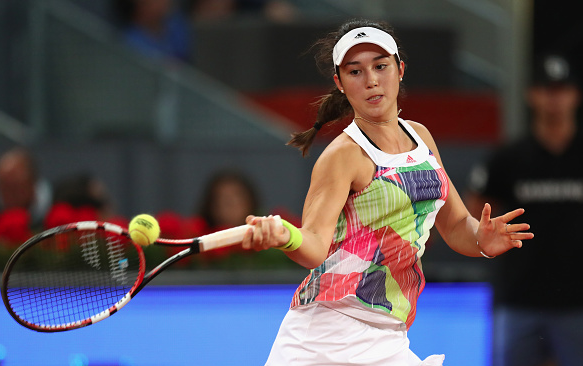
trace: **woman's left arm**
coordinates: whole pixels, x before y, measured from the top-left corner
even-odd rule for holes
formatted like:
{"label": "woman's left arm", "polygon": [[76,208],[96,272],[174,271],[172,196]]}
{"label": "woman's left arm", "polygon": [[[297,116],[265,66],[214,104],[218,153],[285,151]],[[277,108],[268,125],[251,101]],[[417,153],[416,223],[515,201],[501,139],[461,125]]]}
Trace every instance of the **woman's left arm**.
{"label": "woman's left arm", "polygon": [[[492,257],[499,255],[513,248],[521,248],[523,240],[531,239],[535,236],[527,231],[530,227],[527,223],[510,224],[508,223],[524,213],[524,209],[519,208],[497,217],[491,218],[492,208],[487,202],[484,206],[479,220],[471,216],[448,175],[449,187],[449,192],[446,202],[437,215],[435,225],[445,242],[455,251],[466,256],[475,257],[487,256]],[[437,147],[429,131],[423,125],[413,122],[409,122],[433,153],[441,167],[443,166]]]}

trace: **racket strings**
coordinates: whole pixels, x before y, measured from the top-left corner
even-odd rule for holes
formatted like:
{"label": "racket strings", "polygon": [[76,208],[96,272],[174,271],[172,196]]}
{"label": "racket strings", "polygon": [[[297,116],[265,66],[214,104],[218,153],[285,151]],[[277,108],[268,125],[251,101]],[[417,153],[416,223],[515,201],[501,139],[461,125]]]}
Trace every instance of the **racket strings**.
{"label": "racket strings", "polygon": [[82,322],[112,307],[126,295],[134,285],[140,273],[140,255],[132,243],[127,237],[103,231],[71,231],[46,238],[29,248],[13,266],[7,285],[7,297],[13,312],[25,322],[44,327],[56,327]]}

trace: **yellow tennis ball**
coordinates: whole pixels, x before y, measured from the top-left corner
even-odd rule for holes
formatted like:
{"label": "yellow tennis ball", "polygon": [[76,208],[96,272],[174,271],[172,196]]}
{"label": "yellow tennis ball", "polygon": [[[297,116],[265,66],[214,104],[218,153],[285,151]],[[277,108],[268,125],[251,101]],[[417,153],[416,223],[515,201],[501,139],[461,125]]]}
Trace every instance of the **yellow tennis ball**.
{"label": "yellow tennis ball", "polygon": [[131,238],[134,242],[142,246],[147,246],[155,242],[158,238],[160,234],[160,229],[159,225],[157,221],[153,216],[146,214],[141,214],[134,217],[130,222],[128,231]]}

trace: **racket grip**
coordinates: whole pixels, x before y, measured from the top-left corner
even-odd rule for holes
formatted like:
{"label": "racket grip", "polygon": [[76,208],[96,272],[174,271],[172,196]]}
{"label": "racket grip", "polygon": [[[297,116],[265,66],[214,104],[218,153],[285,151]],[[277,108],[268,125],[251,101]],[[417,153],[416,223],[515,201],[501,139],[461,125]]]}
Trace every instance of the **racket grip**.
{"label": "racket grip", "polygon": [[[249,229],[253,229],[254,225],[243,225],[202,236],[199,238],[201,245],[200,251],[206,251],[219,248],[233,245],[241,243],[245,235]],[[278,227],[282,227],[281,218],[278,214],[273,216]]]}

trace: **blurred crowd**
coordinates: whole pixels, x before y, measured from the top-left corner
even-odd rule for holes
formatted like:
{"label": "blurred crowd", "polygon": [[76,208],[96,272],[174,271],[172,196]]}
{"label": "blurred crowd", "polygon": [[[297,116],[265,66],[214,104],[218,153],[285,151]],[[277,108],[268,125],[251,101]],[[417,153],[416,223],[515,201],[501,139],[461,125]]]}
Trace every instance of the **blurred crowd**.
{"label": "blurred crowd", "polygon": [[[1,264],[19,246],[35,234],[54,227],[80,221],[103,221],[127,227],[131,218],[119,214],[115,202],[103,181],[91,173],[82,172],[69,175],[51,183],[41,175],[32,152],[22,147],[17,147],[4,153],[0,158],[0,260]],[[169,210],[153,213],[159,222],[161,229],[161,236],[170,239],[178,239],[196,237],[232,227],[245,224],[245,219],[249,214],[263,215],[259,198],[254,185],[246,175],[239,171],[227,170],[220,170],[210,178],[200,196],[200,204],[193,208],[188,216]],[[236,246],[217,250],[181,261],[176,265],[184,267],[232,268],[249,267],[274,268],[293,264],[280,253],[249,253]],[[162,258],[179,250],[165,247],[146,249],[146,255]],[[299,220],[284,209],[277,210],[271,214],[280,214],[299,225]]]}
{"label": "blurred crowd", "polygon": [[283,0],[190,0],[186,1],[172,0],[112,0],[113,13],[117,24],[126,43],[137,51],[147,56],[165,60],[179,60],[185,62],[193,62],[195,52],[193,48],[195,43],[192,23],[200,21],[218,22],[223,21],[230,21],[237,17],[246,17],[251,16],[263,18],[273,22],[284,23],[290,22],[297,18],[299,12],[292,4]]}

